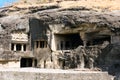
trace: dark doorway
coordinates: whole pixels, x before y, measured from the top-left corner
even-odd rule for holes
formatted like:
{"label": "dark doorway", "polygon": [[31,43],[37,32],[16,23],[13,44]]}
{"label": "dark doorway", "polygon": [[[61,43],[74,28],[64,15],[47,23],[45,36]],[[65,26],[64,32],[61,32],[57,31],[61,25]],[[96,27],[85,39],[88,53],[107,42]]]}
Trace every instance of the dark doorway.
{"label": "dark doorway", "polygon": [[33,59],[31,58],[21,58],[20,65],[22,67],[32,67]]}

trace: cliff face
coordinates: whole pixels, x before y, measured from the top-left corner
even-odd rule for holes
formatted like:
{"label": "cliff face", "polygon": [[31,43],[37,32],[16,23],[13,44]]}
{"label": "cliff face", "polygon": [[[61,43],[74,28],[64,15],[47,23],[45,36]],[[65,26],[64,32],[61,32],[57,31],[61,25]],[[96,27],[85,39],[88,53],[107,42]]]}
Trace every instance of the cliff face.
{"label": "cliff face", "polygon": [[[0,38],[1,50],[1,55],[5,53],[5,51],[11,51],[11,56],[12,55],[14,55],[15,59],[16,59],[22,55],[20,54],[19,56],[14,53],[12,53],[13,52],[8,45],[9,44],[13,43],[11,34],[17,33],[20,33],[16,31],[20,31],[21,34],[24,33],[24,35],[28,35],[28,40],[27,44],[25,41],[26,46],[29,46],[25,49],[31,52],[32,53],[33,50],[35,46],[34,47],[35,42],[33,41],[37,41],[42,38],[41,37],[45,39],[43,40],[48,40],[48,44],[52,45],[51,41],[56,42],[60,40],[61,39],[67,40],[67,38],[72,41],[75,45],[74,40],[77,41],[78,40],[80,35],[81,39],[78,43],[83,46],[84,46],[82,50],[82,48],[79,48],[83,51],[84,50],[86,51],[82,53],[90,54],[91,53],[95,53],[89,56],[94,57],[94,60],[98,62],[94,65],[104,69],[101,65],[107,65],[106,69],[105,67],[105,71],[110,65],[110,69],[113,66],[115,61],[118,65],[119,60],[117,55],[112,54],[114,53],[119,54],[119,49],[116,53],[115,51],[117,47],[114,47],[116,42],[120,43],[120,13],[119,6],[116,5],[117,8],[113,7],[112,3],[116,4],[120,0],[113,1],[108,1],[106,0],[102,2],[100,1],[101,0],[92,2],[91,0],[88,0],[88,2],[83,0],[83,1],[66,1],[55,3],[35,4],[34,5],[30,4],[24,5],[19,5],[19,3],[14,4],[14,5],[3,8],[0,9],[0,32],[1,40]],[[107,2],[110,2],[111,7],[110,5],[109,7],[107,3],[107,6],[101,7],[101,5],[97,5],[97,2],[101,4]],[[105,43],[107,39],[111,44],[107,43],[101,45],[105,40]],[[72,5],[65,6],[65,2],[66,4],[75,4],[76,2],[76,5]],[[112,59],[110,58],[114,55],[114,61],[109,60]],[[54,41],[52,40],[54,37],[59,40]],[[76,44],[73,49],[74,49],[80,45],[77,44]],[[3,55],[4,59],[8,55]],[[96,48],[96,43],[98,47],[99,46],[100,47]],[[26,55],[25,57],[31,57],[27,55]],[[80,3],[82,2],[85,4],[84,5]],[[74,39],[73,41],[73,37],[78,39]],[[2,52],[3,48],[5,50]],[[54,47],[51,49],[54,50]],[[88,47],[92,45],[92,47]],[[60,55],[54,54],[58,56]],[[96,4],[95,6],[92,5]],[[91,2],[91,7],[90,5]],[[112,47],[110,46],[113,45]],[[115,45],[118,46],[120,45]]]}
{"label": "cliff face", "polygon": [[[16,3],[11,6],[10,6],[3,8],[0,9],[0,16],[2,17],[0,18],[9,16],[9,18],[12,17],[10,21],[8,19],[8,23],[13,20],[19,19],[19,22],[22,18],[26,18],[26,19],[30,18],[35,17],[45,22],[46,23],[50,24],[51,23],[62,23],[66,25],[72,25],[76,26],[80,24],[81,23],[94,23],[100,25],[108,25],[110,27],[114,27],[119,28],[120,22],[119,24],[119,19],[120,15],[119,14],[120,12],[119,5],[116,4],[119,3],[119,0],[106,0],[104,1],[100,0],[94,1],[89,0],[85,1],[86,0],[78,1],[62,1],[59,3],[55,2],[45,3],[37,3],[37,1],[21,0],[21,2]],[[24,4],[19,4],[22,2]],[[4,20],[1,21],[4,22]],[[13,22],[15,23],[14,20]],[[32,3],[33,1],[33,5]],[[28,4],[30,5],[27,5]],[[117,6],[114,6],[115,5]]]}

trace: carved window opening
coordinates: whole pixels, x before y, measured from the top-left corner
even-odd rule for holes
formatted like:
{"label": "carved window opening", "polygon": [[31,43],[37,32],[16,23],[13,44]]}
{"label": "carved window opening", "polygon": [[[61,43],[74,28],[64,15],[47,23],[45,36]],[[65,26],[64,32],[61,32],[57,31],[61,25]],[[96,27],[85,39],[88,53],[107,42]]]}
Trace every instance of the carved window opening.
{"label": "carved window opening", "polygon": [[18,43],[12,43],[11,46],[11,50],[14,51],[26,51],[26,44]]}
{"label": "carved window opening", "polygon": [[26,51],[26,45],[25,43],[23,47],[24,51]]}
{"label": "carved window opening", "polygon": [[47,41],[36,41],[35,44],[36,48],[47,48]]}
{"label": "carved window opening", "polygon": [[21,44],[16,44],[16,51],[21,51],[22,47],[21,49]]}
{"label": "carved window opening", "polygon": [[39,46],[39,41],[36,41],[36,48],[40,47]]}
{"label": "carved window opening", "polygon": [[14,44],[11,44],[11,50],[14,50]]}
{"label": "carved window opening", "polygon": [[60,43],[60,48],[61,50],[64,49],[63,43],[64,44],[62,40]]}
{"label": "carved window opening", "polygon": [[44,41],[40,41],[40,48],[44,48],[45,44]]}

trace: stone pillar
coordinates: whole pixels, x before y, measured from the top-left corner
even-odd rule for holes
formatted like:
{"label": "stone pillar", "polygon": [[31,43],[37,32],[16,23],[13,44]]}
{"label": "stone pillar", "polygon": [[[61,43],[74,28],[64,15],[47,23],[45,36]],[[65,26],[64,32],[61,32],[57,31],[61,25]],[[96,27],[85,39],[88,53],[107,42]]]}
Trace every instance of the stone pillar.
{"label": "stone pillar", "polygon": [[56,49],[55,37],[54,33],[51,33],[51,49],[55,51]]}
{"label": "stone pillar", "polygon": [[80,32],[80,36],[83,42],[83,46],[86,47],[87,43],[87,38],[85,32]]}
{"label": "stone pillar", "polygon": [[85,40],[83,40],[83,46],[86,47],[87,43],[87,41]]}
{"label": "stone pillar", "polygon": [[81,60],[80,68],[84,69],[85,66],[84,57],[82,57],[82,62]]}
{"label": "stone pillar", "polygon": [[21,44],[21,51],[24,51],[24,44]]}
{"label": "stone pillar", "polygon": [[16,44],[14,44],[14,51],[16,51]]}
{"label": "stone pillar", "polygon": [[63,41],[63,50],[67,49],[66,48],[65,45],[65,41]]}
{"label": "stone pillar", "polygon": [[80,68],[82,68],[82,70],[85,66],[85,58],[84,57],[86,53],[85,52],[84,48],[81,49],[80,58]]}
{"label": "stone pillar", "polygon": [[40,46],[40,41],[38,41],[38,48],[42,48]]}
{"label": "stone pillar", "polygon": [[35,59],[32,59],[32,67],[35,67]]}
{"label": "stone pillar", "polygon": [[34,41],[34,49],[38,48],[37,47],[37,41]]}
{"label": "stone pillar", "polygon": [[47,48],[47,41],[44,41],[44,48]]}

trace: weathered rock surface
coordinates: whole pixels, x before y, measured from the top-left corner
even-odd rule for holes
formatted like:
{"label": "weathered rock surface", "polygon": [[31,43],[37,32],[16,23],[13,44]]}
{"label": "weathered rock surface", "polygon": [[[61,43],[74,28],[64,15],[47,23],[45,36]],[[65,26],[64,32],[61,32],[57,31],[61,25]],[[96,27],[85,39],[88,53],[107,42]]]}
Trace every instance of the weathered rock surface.
{"label": "weathered rock surface", "polygon": [[[66,32],[70,29],[71,30],[78,29],[75,31],[82,31],[88,33],[90,32],[94,34],[94,31],[102,33],[112,34],[108,32],[110,31],[114,33],[114,34],[119,35],[120,35],[120,10],[106,11],[108,10],[102,11],[97,11],[90,8],[83,7],[71,8],[64,9],[57,5],[55,5],[53,6],[34,7],[24,8],[19,8],[17,7],[13,10],[11,10],[12,6],[0,9],[0,35],[2,39],[0,39],[0,43],[4,46],[0,46],[1,47],[0,58],[3,59],[16,59],[20,57],[18,56],[17,56],[11,52],[8,52],[12,54],[11,55],[7,54],[4,54],[5,50],[6,52],[9,50],[9,46],[7,44],[11,42],[11,40],[10,33],[15,30],[25,30],[25,33],[29,34],[30,32],[30,28],[32,27],[28,27],[31,25],[35,28],[35,26],[39,26],[36,23],[32,24],[29,22],[35,21],[42,24],[42,26],[47,26],[50,30],[49,25],[60,24],[62,24],[66,26],[61,26],[59,27],[63,27]],[[119,55],[120,51],[119,49],[120,45],[118,44],[109,44],[105,49],[101,48],[101,54],[93,55],[94,56],[89,55],[92,57],[94,57],[97,62],[97,63],[94,64],[98,66],[95,67],[99,67],[104,70],[108,70],[111,74],[115,75],[117,71],[119,71],[120,64]],[[98,74],[96,74],[92,76],[98,75],[97,77],[99,76],[99,78],[94,79],[90,77],[90,80],[101,80],[100,76]],[[90,53],[89,49],[86,49],[86,51],[88,50],[88,52],[85,53],[89,54]],[[93,61],[91,58],[88,60],[92,61],[89,63],[93,63]],[[84,75],[84,77],[83,80],[87,80],[88,80],[88,78],[86,79]],[[103,80],[111,80],[109,79],[103,78]],[[89,65],[89,67],[93,67],[93,65]],[[106,27],[109,31],[105,31],[107,30],[105,29]],[[30,40],[28,43],[30,44]],[[33,26],[35,24],[37,25]],[[4,50],[1,49],[4,48]],[[103,65],[105,65],[104,66],[100,66]],[[53,78],[52,76],[51,80]],[[5,79],[3,78],[2,78],[3,80]],[[60,79],[62,80],[61,77]],[[66,78],[69,79],[71,78]],[[95,51],[94,53],[96,53]],[[39,56],[41,56],[40,54]],[[79,66],[78,64],[77,66]],[[105,68],[103,67],[105,66]],[[28,75],[27,73],[26,75]],[[85,27],[86,26],[88,27]],[[92,28],[89,28],[90,27]],[[5,55],[2,55],[3,54]],[[89,74],[88,75],[89,77]]]}
{"label": "weathered rock surface", "polygon": [[4,69],[0,70],[0,79],[3,80],[110,80],[112,79],[108,76],[107,72],[103,72],[95,71],[97,72],[91,71],[81,71],[67,70],[63,70],[53,69],[55,70],[51,69],[41,69],[27,68],[28,69],[24,68],[22,69]]}
{"label": "weathered rock surface", "polygon": [[116,43],[114,44],[110,44],[105,48],[102,50],[102,54],[101,55],[102,59],[101,63],[105,65],[106,65],[106,71],[107,69],[109,73],[115,75],[118,73],[119,73],[120,69],[120,61],[119,56],[120,58],[119,54],[120,56],[120,48],[119,50],[120,46],[120,43]]}

